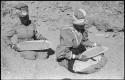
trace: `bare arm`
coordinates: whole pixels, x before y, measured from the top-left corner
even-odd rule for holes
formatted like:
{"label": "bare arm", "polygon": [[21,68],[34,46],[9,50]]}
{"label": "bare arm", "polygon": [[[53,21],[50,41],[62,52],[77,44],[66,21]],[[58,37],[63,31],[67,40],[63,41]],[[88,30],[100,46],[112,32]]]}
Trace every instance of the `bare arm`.
{"label": "bare arm", "polygon": [[3,31],[2,35],[4,40],[7,45],[12,45],[13,43],[11,41],[12,36],[13,37],[16,32],[15,28],[13,27],[8,27]]}

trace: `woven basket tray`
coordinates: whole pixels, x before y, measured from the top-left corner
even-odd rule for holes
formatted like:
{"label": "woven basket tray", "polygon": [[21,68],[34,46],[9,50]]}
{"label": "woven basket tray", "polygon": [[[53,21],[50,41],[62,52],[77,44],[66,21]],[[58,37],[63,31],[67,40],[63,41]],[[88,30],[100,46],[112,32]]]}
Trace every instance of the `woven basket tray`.
{"label": "woven basket tray", "polygon": [[90,57],[93,57],[96,61],[91,60],[93,59],[89,59],[89,60],[85,62],[77,60],[75,62],[73,66],[73,70],[76,72],[88,73],[95,72],[96,72],[96,69],[94,68],[98,68],[99,69],[104,66],[106,62],[106,59],[103,54],[103,56],[101,55],[99,55],[103,52],[107,51],[108,48],[106,47],[96,47],[91,49],[90,49],[83,53],[82,55],[86,55]]}
{"label": "woven basket tray", "polygon": [[103,53],[108,50],[108,48],[103,46],[99,46],[101,47],[94,47],[89,49],[82,53],[82,55],[86,55],[88,58],[96,56],[100,54],[101,53]]}
{"label": "woven basket tray", "polygon": [[28,41],[22,42],[17,44],[17,47],[21,49],[19,50],[41,50],[48,49],[50,47],[50,43],[48,41],[42,40],[35,40],[33,41]]}

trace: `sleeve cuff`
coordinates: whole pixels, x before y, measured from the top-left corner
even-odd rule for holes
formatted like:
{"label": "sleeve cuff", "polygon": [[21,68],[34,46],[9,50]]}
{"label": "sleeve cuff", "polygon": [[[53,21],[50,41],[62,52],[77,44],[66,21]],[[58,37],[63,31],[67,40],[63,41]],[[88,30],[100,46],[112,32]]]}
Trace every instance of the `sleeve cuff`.
{"label": "sleeve cuff", "polygon": [[75,59],[75,55],[73,53],[72,55],[72,59]]}

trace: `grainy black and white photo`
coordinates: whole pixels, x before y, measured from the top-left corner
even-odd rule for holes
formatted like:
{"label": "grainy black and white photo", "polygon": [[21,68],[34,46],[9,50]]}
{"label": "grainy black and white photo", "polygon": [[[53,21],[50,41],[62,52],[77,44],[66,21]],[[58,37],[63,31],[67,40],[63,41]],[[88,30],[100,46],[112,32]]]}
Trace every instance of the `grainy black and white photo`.
{"label": "grainy black and white photo", "polygon": [[80,80],[87,79],[124,79],[124,1],[1,1],[1,79],[44,79],[70,80],[77,79],[75,80],[82,79]]}

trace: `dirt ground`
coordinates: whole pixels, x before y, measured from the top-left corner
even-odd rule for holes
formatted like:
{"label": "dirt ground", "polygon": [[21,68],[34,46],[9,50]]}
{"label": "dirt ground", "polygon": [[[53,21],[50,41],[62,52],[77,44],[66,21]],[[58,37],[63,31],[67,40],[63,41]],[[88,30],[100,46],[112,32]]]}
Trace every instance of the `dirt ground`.
{"label": "dirt ground", "polygon": [[[28,4],[29,8],[29,13],[31,21],[32,20],[36,20],[36,22],[39,26],[38,27],[39,32],[49,39],[47,40],[51,41],[51,48],[55,50],[57,46],[59,43],[60,28],[64,27],[68,27],[71,24],[72,20],[72,11],[76,8],[83,8],[86,10],[87,14],[87,18],[91,27],[88,28],[89,34],[89,39],[92,41],[98,42],[102,44],[104,46],[108,47],[109,49],[105,54],[105,55],[108,59],[108,61],[104,68],[103,68],[98,72],[91,74],[86,75],[84,74],[75,74],[70,72],[63,67],[59,66],[55,59],[56,58],[55,54],[51,56],[47,59],[45,59],[29,60],[23,59],[18,52],[16,52],[5,45],[3,42],[2,35],[1,38],[1,55],[2,75],[1,73],[2,79],[62,79],[66,78],[75,79],[123,79],[124,77],[124,2],[116,1],[93,1],[95,2],[89,1],[27,1],[24,3]],[[19,21],[18,20],[15,16],[14,12],[11,8],[11,7],[16,4],[20,2],[18,1],[8,1],[6,2],[2,2],[2,6],[1,11],[2,9],[1,20],[1,32],[5,30],[8,26],[12,26]],[[23,2],[25,1],[20,1]]]}

